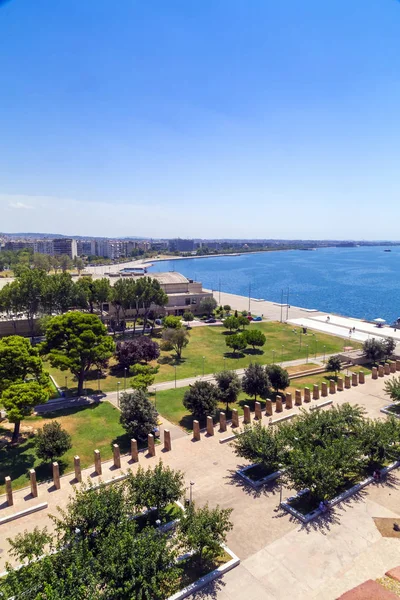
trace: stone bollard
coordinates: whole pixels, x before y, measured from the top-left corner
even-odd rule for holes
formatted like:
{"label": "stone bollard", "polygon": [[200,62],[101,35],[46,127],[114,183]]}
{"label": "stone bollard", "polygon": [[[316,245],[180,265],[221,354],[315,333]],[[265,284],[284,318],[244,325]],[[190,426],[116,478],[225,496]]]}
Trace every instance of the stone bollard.
{"label": "stone bollard", "polygon": [[286,393],[286,399],[285,403],[286,409],[292,409],[293,405],[292,394],[290,393]]}
{"label": "stone bollard", "polygon": [[78,456],[74,456],[74,466],[75,478],[77,482],[81,482],[82,481],[81,466],[80,461],[80,457]]}
{"label": "stone bollard", "polygon": [[311,400],[311,391],[309,387],[305,387],[304,390],[304,401],[305,403],[309,403]]}
{"label": "stone bollard", "polygon": [[343,391],[344,387],[344,382],[342,377],[338,377],[337,384],[337,390],[339,391]]}
{"label": "stone bollard", "polygon": [[365,373],[362,371],[360,371],[358,375],[359,384],[364,384],[365,382]]}
{"label": "stone bollard", "polygon": [[396,360],[396,364],[395,362],[396,367],[396,371],[400,371],[400,360]]}
{"label": "stone bollard", "polygon": [[221,412],[219,416],[220,430],[221,432],[225,432],[227,429],[227,423],[226,416],[225,412]]}
{"label": "stone bollard", "polygon": [[295,389],[295,405],[299,406],[303,403],[302,402],[301,390],[297,389],[296,391]]}
{"label": "stone bollard", "polygon": [[357,373],[352,373],[352,386],[358,386],[358,377]]}
{"label": "stone bollard", "polygon": [[193,423],[193,439],[197,441],[200,441],[200,429],[199,422],[198,420],[194,420]]}
{"label": "stone bollard", "polygon": [[345,388],[348,389],[351,387],[351,383],[350,376],[346,375],[345,376]]}
{"label": "stone bollard", "polygon": [[38,497],[38,492],[36,474],[35,469],[30,469],[29,473],[30,481],[31,493],[32,497]]}
{"label": "stone bollard", "polygon": [[168,429],[164,429],[164,451],[170,451],[172,450],[171,439],[171,435],[169,430]]}
{"label": "stone bollard", "polygon": [[262,415],[261,406],[260,402],[255,402],[255,417],[257,420],[261,420],[262,419]]}
{"label": "stone bollard", "polygon": [[318,384],[314,384],[313,387],[313,398],[314,400],[318,400],[320,396],[319,389],[319,388]]}
{"label": "stone bollard", "polygon": [[121,467],[120,449],[118,444],[113,444],[113,459],[114,467],[120,469]]}
{"label": "stone bollard", "polygon": [[245,424],[249,424],[251,421],[250,411],[250,407],[248,405],[244,405],[244,414],[243,423]]}
{"label": "stone bollard", "polygon": [[270,399],[267,399],[265,403],[266,416],[272,416],[273,413],[272,402]]}
{"label": "stone bollard", "polygon": [[6,494],[8,507],[13,505],[13,495],[12,488],[11,477],[7,476],[5,478]]}
{"label": "stone bollard", "polygon": [[156,453],[155,448],[155,440],[153,434],[148,434],[148,454],[152,457],[154,457]]}
{"label": "stone bollard", "polygon": [[275,408],[275,412],[282,412],[283,408],[282,404],[282,400],[280,396],[278,396],[276,397]]}
{"label": "stone bollard", "polygon": [[238,411],[237,409],[233,409],[232,412],[232,427],[238,427],[239,425],[239,418]]}
{"label": "stone bollard", "polygon": [[390,361],[390,373],[395,373],[396,371],[396,364],[393,360],[391,363]]}
{"label": "stone bollard", "polygon": [[321,395],[322,397],[326,397],[328,394],[328,389],[327,382],[322,382],[321,385]]}
{"label": "stone bollard", "polygon": [[211,416],[207,416],[207,433],[209,436],[213,436],[214,434],[214,430],[213,419]]}
{"label": "stone bollard", "polygon": [[332,378],[329,382],[329,393],[331,394],[335,394],[336,392],[336,384],[334,380]]}
{"label": "stone bollard", "polygon": [[379,365],[378,368],[378,375],[379,377],[383,377],[384,375],[384,367],[383,365]]}
{"label": "stone bollard", "polygon": [[389,363],[385,363],[384,366],[384,371],[385,375],[389,375],[390,373],[390,365]]}
{"label": "stone bollard", "polygon": [[97,448],[94,452],[95,474],[100,475],[102,474],[102,472],[101,457],[100,452]]}
{"label": "stone bollard", "polygon": [[138,462],[139,458],[138,447],[137,440],[133,438],[131,440],[131,460],[134,462]]}
{"label": "stone bollard", "polygon": [[61,485],[60,484],[60,477],[59,466],[58,462],[54,462],[52,463],[53,477],[53,482],[54,486],[56,489],[60,489]]}
{"label": "stone bollard", "polygon": [[377,367],[373,366],[375,367],[372,367],[372,379],[377,379],[378,377],[378,371]]}

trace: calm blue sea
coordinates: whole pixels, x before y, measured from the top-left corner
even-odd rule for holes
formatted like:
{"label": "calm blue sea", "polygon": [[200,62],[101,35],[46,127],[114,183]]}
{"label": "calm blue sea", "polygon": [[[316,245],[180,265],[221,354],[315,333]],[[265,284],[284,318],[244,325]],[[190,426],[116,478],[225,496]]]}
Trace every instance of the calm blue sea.
{"label": "calm blue sea", "polygon": [[383,247],[359,247],[357,248],[329,248],[312,251],[283,251],[232,256],[164,261],[156,263],[150,270],[154,272],[177,271],[190,278],[202,281],[205,288],[224,291],[241,295],[248,296],[250,287],[251,297],[280,302],[283,289],[285,302],[289,287],[289,304],[307,308],[314,308],[328,312],[333,312],[348,316],[371,319],[381,317],[391,323],[400,316],[400,247],[393,247],[391,253],[385,253]]}

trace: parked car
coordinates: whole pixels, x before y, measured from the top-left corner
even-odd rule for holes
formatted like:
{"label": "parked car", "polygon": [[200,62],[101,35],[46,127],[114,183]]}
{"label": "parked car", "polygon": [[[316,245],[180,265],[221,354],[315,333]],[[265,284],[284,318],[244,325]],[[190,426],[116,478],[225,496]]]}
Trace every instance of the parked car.
{"label": "parked car", "polygon": [[152,431],[152,433],[155,439],[156,438],[160,438],[160,431],[159,427],[155,427]]}
{"label": "parked car", "polygon": [[255,316],[257,317],[253,317],[253,321],[258,321],[256,322],[262,321],[262,317],[260,316]]}
{"label": "parked car", "polygon": [[216,323],[217,321],[218,320],[213,317],[211,317],[207,319],[206,318],[205,323]]}

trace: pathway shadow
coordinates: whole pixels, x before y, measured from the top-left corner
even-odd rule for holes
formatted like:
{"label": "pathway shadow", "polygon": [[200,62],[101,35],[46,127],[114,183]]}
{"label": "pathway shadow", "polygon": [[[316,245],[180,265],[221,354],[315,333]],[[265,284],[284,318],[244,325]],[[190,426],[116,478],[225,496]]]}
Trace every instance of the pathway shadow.
{"label": "pathway shadow", "polygon": [[190,597],[194,600],[199,600],[203,599],[206,600],[213,599],[213,600],[218,598],[218,594],[222,591],[226,584],[224,582],[221,578],[217,578],[209,584],[203,588],[194,593]]}
{"label": "pathway shadow", "polygon": [[[224,478],[227,484],[240,488],[249,496],[253,498],[258,498],[264,496],[268,496],[277,494],[280,490],[279,480],[275,480],[265,484],[258,489],[254,488],[235,471],[237,470],[229,469],[227,474]],[[242,465],[238,465],[237,469],[241,469],[248,465],[244,464]]]}

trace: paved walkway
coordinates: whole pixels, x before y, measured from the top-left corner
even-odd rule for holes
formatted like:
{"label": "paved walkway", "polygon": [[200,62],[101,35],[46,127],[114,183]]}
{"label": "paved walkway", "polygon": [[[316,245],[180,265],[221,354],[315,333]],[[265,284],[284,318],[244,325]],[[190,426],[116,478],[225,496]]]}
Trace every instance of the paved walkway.
{"label": "paved walkway", "polygon": [[[372,520],[373,516],[395,516],[400,520],[400,500],[399,475],[395,472],[390,478],[388,485],[372,484],[358,497],[344,503],[327,516],[322,517],[309,526],[300,525],[296,520],[277,507],[281,488],[276,483],[257,493],[247,487],[235,474],[236,469],[246,463],[235,456],[229,444],[219,441],[228,434],[219,432],[216,426],[214,436],[208,437],[203,434],[200,442],[195,442],[187,435],[173,441],[172,452],[165,453],[158,447],[156,457],[150,458],[144,453],[140,454],[140,464],[153,466],[160,458],[171,467],[183,470],[187,487],[191,480],[195,482],[193,488],[194,499],[201,504],[209,501],[211,506],[219,505],[234,508],[232,516],[234,528],[228,537],[228,544],[242,560],[242,564],[215,584],[209,594],[201,597],[228,600],[241,600],[245,597],[255,600],[305,599],[334,600],[338,595],[371,577],[376,577],[400,563],[400,546],[397,540],[382,539]],[[39,498],[32,500],[28,489],[16,491],[14,507],[5,507],[4,496],[0,500],[0,517],[45,501],[49,504],[48,510],[25,517],[0,527],[0,571],[4,568],[8,547],[6,538],[37,526],[53,527],[47,513],[56,514],[58,506],[65,507],[74,477],[70,474],[62,477],[60,490],[55,490],[51,482],[39,484]],[[385,418],[378,410],[389,401],[383,391],[383,384],[389,377],[372,380],[369,376],[365,384],[331,396],[336,404],[346,402],[363,405],[370,416]],[[118,476],[122,471],[113,468],[112,460],[103,463],[103,480]],[[83,477],[94,482],[100,481],[91,467],[84,471]],[[122,457],[122,470],[138,468],[126,457]],[[291,490],[283,489],[283,497],[290,495]]]}

